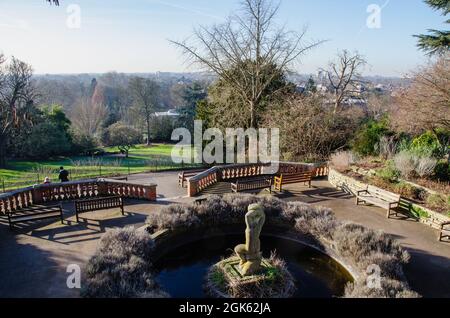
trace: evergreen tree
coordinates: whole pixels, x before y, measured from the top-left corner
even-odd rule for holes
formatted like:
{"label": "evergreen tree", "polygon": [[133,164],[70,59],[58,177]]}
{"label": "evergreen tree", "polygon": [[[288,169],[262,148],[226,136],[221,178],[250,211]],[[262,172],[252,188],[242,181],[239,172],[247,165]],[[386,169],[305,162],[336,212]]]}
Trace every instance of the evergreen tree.
{"label": "evergreen tree", "polygon": [[[429,29],[429,34],[423,35],[415,35],[418,39],[418,47],[423,51],[430,55],[440,55],[445,53],[449,51],[450,43],[450,31],[446,30],[439,30]],[[435,10],[442,11],[442,15],[447,16],[450,11],[450,0],[425,0],[426,3]],[[446,22],[448,25],[450,22],[450,18]]]}
{"label": "evergreen tree", "polygon": [[315,83],[314,79],[310,76],[305,86],[305,92],[308,93],[316,93],[317,91],[316,83]]}

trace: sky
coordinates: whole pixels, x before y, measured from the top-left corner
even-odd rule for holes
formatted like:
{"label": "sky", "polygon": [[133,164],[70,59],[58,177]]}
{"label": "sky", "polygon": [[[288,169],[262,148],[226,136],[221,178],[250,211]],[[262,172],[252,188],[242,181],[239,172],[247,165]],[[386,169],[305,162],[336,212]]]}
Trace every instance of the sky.
{"label": "sky", "polygon": [[[44,0],[0,0],[0,51],[7,56],[14,56],[31,64],[37,74],[98,73],[113,71],[131,73],[197,71],[186,64],[181,52],[168,40],[182,40],[190,36],[195,26],[221,23],[230,14],[240,9],[239,0],[60,0],[60,7],[48,5]],[[426,62],[428,58],[416,48],[416,39],[411,35],[424,33],[428,29],[446,29],[445,17],[434,11],[421,0],[282,0],[277,22],[293,30],[301,31],[306,25],[309,29],[305,37],[309,40],[327,40],[324,44],[307,53],[294,70],[301,73],[316,73],[319,68],[324,67],[343,49],[357,51],[365,57],[369,64],[364,73],[368,75],[404,76]],[[381,8],[380,15],[376,14],[377,8]]]}

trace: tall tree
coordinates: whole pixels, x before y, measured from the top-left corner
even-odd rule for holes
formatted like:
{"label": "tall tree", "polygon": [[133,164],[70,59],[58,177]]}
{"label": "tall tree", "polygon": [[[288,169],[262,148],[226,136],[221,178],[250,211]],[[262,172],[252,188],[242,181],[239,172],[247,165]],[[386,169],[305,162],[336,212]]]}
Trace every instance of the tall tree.
{"label": "tall tree", "polygon": [[391,116],[393,127],[401,131],[413,133],[421,133],[427,130],[437,132],[439,128],[450,130],[450,53],[445,56],[440,57],[436,62],[422,69],[415,74],[409,87],[402,91],[396,99],[395,107]]}
{"label": "tall tree", "polygon": [[129,156],[129,151],[132,147],[140,142],[142,136],[140,132],[134,128],[130,126],[124,124],[119,121],[108,128],[108,146],[117,146],[120,151],[128,158]]}
{"label": "tall tree", "polygon": [[361,75],[360,73],[362,69],[367,63],[363,57],[356,52],[353,54],[346,50],[339,53],[336,61],[330,62],[329,66],[327,70],[322,69],[321,71],[326,75],[326,79],[328,84],[332,89],[334,97],[334,110],[335,112],[339,111],[342,107],[343,102],[357,92],[357,88],[358,84],[361,84]]}
{"label": "tall tree", "polygon": [[6,165],[6,146],[14,129],[19,127],[24,122],[29,120],[29,109],[33,107],[33,99],[34,95],[33,86],[31,80],[33,72],[31,66],[13,57],[8,65],[4,56],[0,53],[0,121],[1,125],[0,130],[0,166]]}
{"label": "tall tree", "polygon": [[288,30],[284,27],[279,27],[274,23],[280,6],[269,0],[241,0],[242,6],[240,14],[230,16],[225,23],[208,27],[202,26],[195,30],[193,38],[181,42],[171,41],[180,48],[189,60],[203,68],[218,75],[220,79],[227,82],[240,97],[250,112],[250,127],[258,127],[257,111],[267,87],[271,85],[274,78],[279,72],[267,76],[267,69],[275,65],[280,72],[284,73],[307,51],[319,44],[319,42],[305,44],[304,40],[306,29],[300,33]]}
{"label": "tall tree", "polygon": [[[271,78],[270,85],[267,85],[261,95],[260,101],[254,109],[254,115],[251,111],[247,104],[236,91],[235,87],[226,80],[221,78],[209,87],[207,100],[209,109],[207,122],[213,127],[221,129],[232,128],[251,128],[252,114],[255,116],[257,123],[260,123],[269,105],[273,105],[274,101],[282,99],[294,90],[294,85],[287,82],[284,73],[281,72],[276,65],[266,67],[260,76],[264,82],[267,78]],[[253,68],[250,62],[245,65],[240,65],[229,71],[230,75],[232,72],[236,77],[244,70]]]}
{"label": "tall tree", "polygon": [[129,89],[133,97],[133,102],[134,106],[139,113],[143,116],[145,122],[147,135],[147,143],[148,147],[151,143],[150,141],[151,131],[151,119],[158,107],[159,93],[160,88],[158,84],[154,81],[150,79],[146,79],[138,77],[134,77],[134,78],[130,80]]}
{"label": "tall tree", "polygon": [[71,119],[74,126],[77,131],[80,135],[93,137],[97,136],[101,127],[102,123],[106,118],[107,114],[107,110],[103,103],[93,103],[91,99],[82,98],[75,107],[72,113]]}
{"label": "tall tree", "polygon": [[181,116],[178,120],[179,124],[193,132],[194,128],[194,122],[196,115],[197,105],[199,101],[203,100],[207,97],[206,88],[202,84],[198,82],[194,82],[191,86],[185,87],[181,95],[183,102],[183,106],[178,110]]}
{"label": "tall tree", "polygon": [[[418,47],[423,51],[430,55],[440,55],[444,53],[449,52],[450,44],[450,30],[440,30],[428,29],[429,34],[423,35],[415,35],[418,39]],[[450,12],[450,0],[425,0],[426,3],[436,11],[441,11],[443,16],[447,16]],[[445,22],[450,25],[450,18]]]}

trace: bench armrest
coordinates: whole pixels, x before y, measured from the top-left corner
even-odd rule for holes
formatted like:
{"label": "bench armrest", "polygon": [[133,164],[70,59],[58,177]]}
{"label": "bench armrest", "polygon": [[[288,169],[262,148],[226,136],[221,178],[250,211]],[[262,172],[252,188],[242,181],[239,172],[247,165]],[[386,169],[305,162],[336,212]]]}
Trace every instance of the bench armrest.
{"label": "bench armrest", "polygon": [[445,222],[441,224],[441,229],[444,229],[445,226],[449,226],[450,224],[450,222]]}
{"label": "bench armrest", "polygon": [[365,190],[361,190],[357,191],[357,195],[359,195],[363,193],[369,193],[367,189]]}

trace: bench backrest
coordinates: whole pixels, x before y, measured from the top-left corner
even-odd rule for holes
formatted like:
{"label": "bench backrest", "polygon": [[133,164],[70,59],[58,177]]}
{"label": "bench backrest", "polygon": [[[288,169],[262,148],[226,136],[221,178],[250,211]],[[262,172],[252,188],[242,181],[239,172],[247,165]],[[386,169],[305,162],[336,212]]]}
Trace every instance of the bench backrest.
{"label": "bench backrest", "polygon": [[382,189],[372,186],[368,186],[368,187],[367,191],[372,195],[378,198],[388,201],[397,202],[395,201],[400,201],[401,196]]}
{"label": "bench backrest", "polygon": [[87,212],[106,209],[120,207],[124,206],[123,205],[123,201],[122,197],[118,196],[114,196],[112,197],[99,198],[84,200],[80,200],[75,202],[75,208],[77,212]]}
{"label": "bench backrest", "polygon": [[304,180],[308,180],[312,179],[312,172],[310,171],[306,172],[304,172],[293,174],[282,175],[282,179],[285,181],[292,180],[299,180],[303,181]]}

